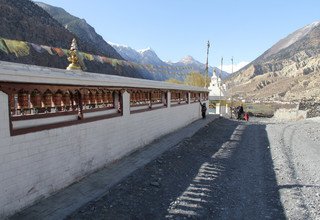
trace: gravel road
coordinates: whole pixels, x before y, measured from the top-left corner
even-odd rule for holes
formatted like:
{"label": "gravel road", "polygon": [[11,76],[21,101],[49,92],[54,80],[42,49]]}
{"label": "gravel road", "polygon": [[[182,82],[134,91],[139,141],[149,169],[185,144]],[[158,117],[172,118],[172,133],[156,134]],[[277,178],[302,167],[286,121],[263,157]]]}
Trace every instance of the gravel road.
{"label": "gravel road", "polygon": [[272,124],[268,125],[267,130],[271,146],[271,153],[273,160],[282,205],[284,208],[285,214],[288,219],[320,219],[320,134],[320,120],[318,117],[317,119],[304,121],[278,124]]}
{"label": "gravel road", "polygon": [[223,118],[219,118],[200,130],[190,139],[186,139],[125,179],[119,184],[110,189],[106,195],[97,201],[92,201],[68,217],[68,219],[320,219],[320,119],[283,123],[254,119],[250,122],[241,122]]}

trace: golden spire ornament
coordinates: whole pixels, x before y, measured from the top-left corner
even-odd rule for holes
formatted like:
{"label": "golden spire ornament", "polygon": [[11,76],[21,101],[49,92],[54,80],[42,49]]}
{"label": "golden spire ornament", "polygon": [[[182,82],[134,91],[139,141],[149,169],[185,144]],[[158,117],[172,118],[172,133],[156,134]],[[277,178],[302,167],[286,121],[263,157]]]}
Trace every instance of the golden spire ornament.
{"label": "golden spire ornament", "polygon": [[68,61],[71,62],[67,68],[67,70],[82,70],[81,66],[79,64],[79,59],[77,55],[78,45],[77,47],[77,43],[75,37],[72,41],[72,42],[68,58]]}

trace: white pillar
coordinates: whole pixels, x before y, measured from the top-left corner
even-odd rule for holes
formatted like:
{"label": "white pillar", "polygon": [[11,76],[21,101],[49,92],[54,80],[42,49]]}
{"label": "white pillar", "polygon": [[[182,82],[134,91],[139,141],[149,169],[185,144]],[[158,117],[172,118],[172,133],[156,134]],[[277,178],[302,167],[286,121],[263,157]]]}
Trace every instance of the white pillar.
{"label": "white pillar", "polygon": [[162,104],[163,102],[166,106],[168,103],[168,102],[166,98],[166,94],[164,93],[162,93]]}
{"label": "white pillar", "polygon": [[206,115],[210,114],[209,113],[209,107],[210,109],[209,105],[210,101],[209,103],[209,99],[203,102],[206,103],[207,111],[206,110]]}
{"label": "white pillar", "polygon": [[9,110],[8,95],[0,91],[0,138],[8,137],[10,136],[9,115]]}
{"label": "white pillar", "polygon": [[127,91],[123,91],[125,92],[122,92],[122,104],[123,112],[123,116],[127,116],[130,115],[130,95]]}
{"label": "white pillar", "polygon": [[169,90],[167,93],[167,107],[170,108],[171,106],[171,93]]}
{"label": "white pillar", "polygon": [[119,93],[118,92],[114,92],[114,107],[115,109],[119,109]]}
{"label": "white pillar", "polygon": [[216,103],[216,114],[221,114],[220,109],[220,103]]}
{"label": "white pillar", "polygon": [[188,92],[188,101],[187,99],[189,105],[191,102],[191,94],[192,93]]}

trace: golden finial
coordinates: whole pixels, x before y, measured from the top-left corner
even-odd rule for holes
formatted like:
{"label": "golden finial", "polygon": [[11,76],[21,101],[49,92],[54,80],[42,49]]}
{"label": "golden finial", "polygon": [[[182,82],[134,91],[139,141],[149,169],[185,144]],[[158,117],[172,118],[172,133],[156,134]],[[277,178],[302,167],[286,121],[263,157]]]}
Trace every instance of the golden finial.
{"label": "golden finial", "polygon": [[82,70],[81,66],[79,64],[79,59],[77,55],[78,45],[77,47],[77,43],[75,37],[72,41],[72,42],[68,58],[68,61],[71,62],[67,68],[67,70]]}

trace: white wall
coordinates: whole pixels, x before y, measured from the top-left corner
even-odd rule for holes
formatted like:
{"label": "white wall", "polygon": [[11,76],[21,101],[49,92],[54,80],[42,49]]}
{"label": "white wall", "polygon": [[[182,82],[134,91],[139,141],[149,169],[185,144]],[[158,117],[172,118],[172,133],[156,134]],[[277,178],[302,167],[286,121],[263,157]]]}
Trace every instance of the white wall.
{"label": "white wall", "polygon": [[[196,92],[208,92],[206,88],[193,87],[149,80],[136,79],[102,74],[69,71],[58,69],[19,64],[0,61],[0,83],[9,83],[62,85],[117,87],[122,88],[123,109],[122,116],[92,122],[82,123],[75,125],[14,136],[10,135],[8,103],[8,96],[0,90],[0,219],[13,213],[31,204],[44,196],[48,196],[90,173],[116,160],[161,136],[184,126],[201,117],[199,103],[187,104],[170,108],[170,90],[178,90]],[[138,113],[130,114],[130,95],[124,88],[146,88],[159,89],[168,91],[168,108],[162,108],[155,110]],[[15,128],[29,126],[20,121],[14,121]],[[83,115],[91,117],[103,114],[97,111],[96,113],[86,113]],[[63,118],[57,117],[51,122],[55,122]],[[35,120],[29,123],[43,123]],[[69,119],[69,116],[62,119],[64,120]]]}
{"label": "white wall", "polygon": [[199,102],[185,105],[159,109],[135,114],[130,114],[129,107],[129,93],[123,92],[124,109],[123,116],[87,123],[15,136],[10,136],[9,125],[8,99],[7,95],[0,91],[0,203],[0,218],[8,215],[26,206],[31,204],[41,197],[49,195],[58,190],[67,186],[86,175],[133,151],[142,146],[146,145],[156,138],[182,127],[201,117]]}

